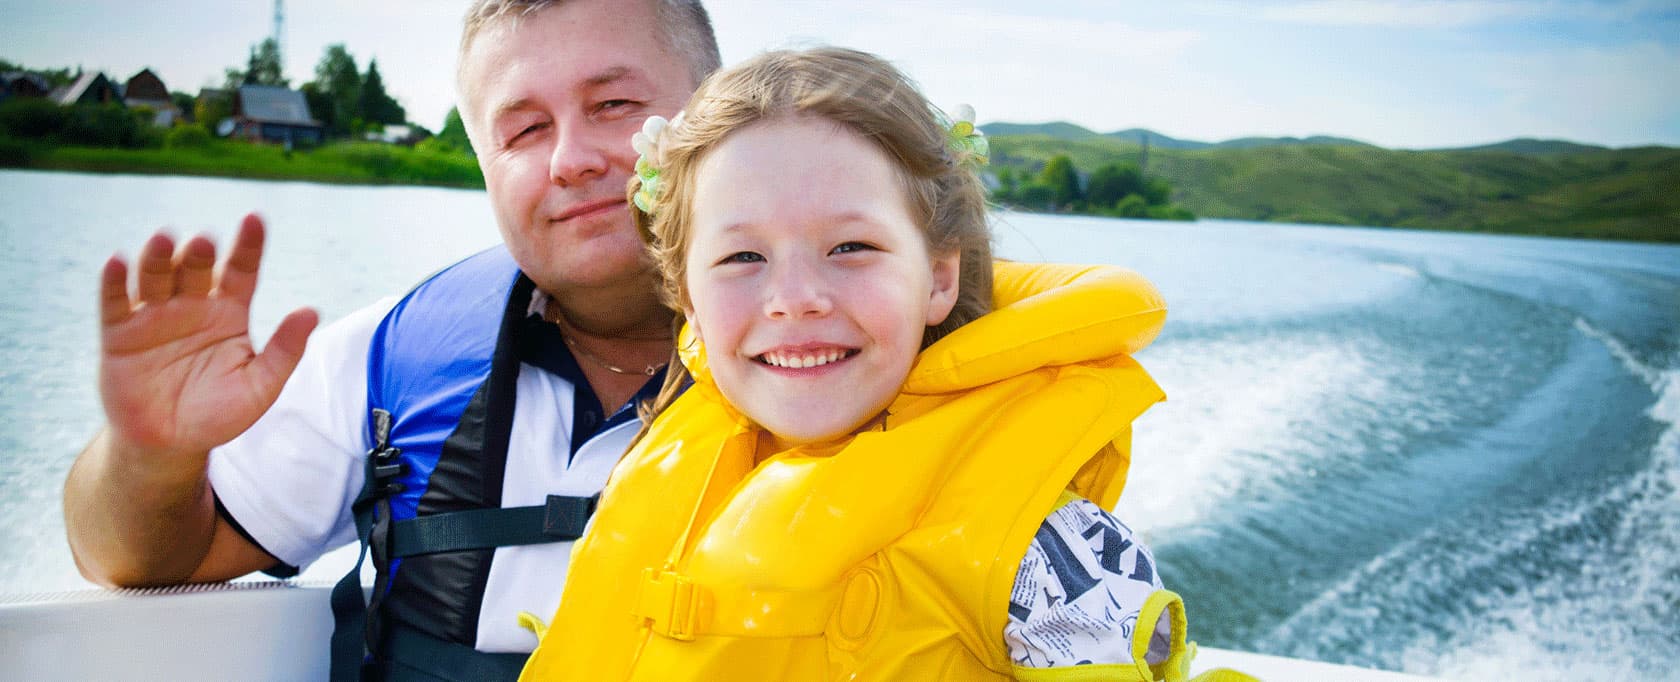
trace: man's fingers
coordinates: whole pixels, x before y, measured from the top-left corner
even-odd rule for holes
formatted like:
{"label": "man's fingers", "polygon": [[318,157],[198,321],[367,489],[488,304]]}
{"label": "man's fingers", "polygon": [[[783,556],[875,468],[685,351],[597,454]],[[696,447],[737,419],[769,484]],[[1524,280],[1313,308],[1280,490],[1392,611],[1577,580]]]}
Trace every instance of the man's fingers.
{"label": "man's fingers", "polygon": [[264,225],[256,214],[248,214],[242,221],[222,270],[219,291],[220,295],[235,299],[249,306],[254,293],[264,247]]}
{"label": "man's fingers", "polygon": [[100,301],[99,306],[102,325],[108,326],[119,323],[128,318],[132,311],[132,303],[129,297],[127,281],[127,265],[120,256],[113,255],[105,264],[102,270],[100,280]]}
{"label": "man's fingers", "polygon": [[159,232],[151,237],[144,246],[137,261],[137,294],[141,303],[158,304],[166,300],[175,290],[173,257],[174,241],[166,234]]}
{"label": "man's fingers", "polygon": [[306,346],[307,338],[319,322],[318,314],[313,309],[303,308],[294,311],[285,317],[254,362],[259,375],[259,384],[264,395],[270,399],[277,396],[281,388],[300,360]]}
{"label": "man's fingers", "polygon": [[176,251],[174,259],[175,275],[175,283],[174,294],[203,297],[212,289],[215,263],[215,247],[208,237],[201,235],[189,240]]}

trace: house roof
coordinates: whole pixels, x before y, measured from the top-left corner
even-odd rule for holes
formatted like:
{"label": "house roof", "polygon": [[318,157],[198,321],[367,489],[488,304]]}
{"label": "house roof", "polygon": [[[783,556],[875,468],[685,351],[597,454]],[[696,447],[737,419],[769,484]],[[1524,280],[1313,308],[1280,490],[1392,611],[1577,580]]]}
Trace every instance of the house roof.
{"label": "house roof", "polygon": [[42,93],[51,92],[50,83],[43,77],[37,74],[23,71],[9,71],[0,74],[0,78],[7,86],[16,87],[19,82],[25,82]]}
{"label": "house roof", "polygon": [[148,68],[144,68],[126,81],[122,90],[125,98],[131,99],[164,100],[169,99],[169,92],[166,86],[156,74]]}
{"label": "house roof", "polygon": [[121,92],[100,72],[85,72],[76,81],[61,90],[54,91],[52,98],[61,105],[68,105],[77,103],[85,96],[90,89],[94,89],[101,85],[111,91],[113,99],[121,99]]}
{"label": "house roof", "polygon": [[254,85],[240,86],[238,93],[238,110],[244,118],[261,122],[308,126],[319,126],[319,123],[311,118],[303,93],[282,87]]}

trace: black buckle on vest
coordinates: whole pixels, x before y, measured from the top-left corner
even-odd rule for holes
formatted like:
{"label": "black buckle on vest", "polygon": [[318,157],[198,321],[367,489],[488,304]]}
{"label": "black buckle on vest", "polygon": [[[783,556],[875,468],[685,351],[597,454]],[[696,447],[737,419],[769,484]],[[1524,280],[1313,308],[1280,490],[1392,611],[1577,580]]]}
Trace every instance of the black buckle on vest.
{"label": "black buckle on vest", "polygon": [[404,487],[400,484],[391,481],[407,473],[408,465],[400,460],[401,449],[382,442],[369,452],[368,474],[371,478],[372,488],[380,494],[387,495],[401,492]]}
{"label": "black buckle on vest", "polygon": [[569,497],[554,495],[548,495],[546,501],[542,531],[544,535],[564,540],[574,540],[582,535],[588,521],[596,506],[597,497]]}

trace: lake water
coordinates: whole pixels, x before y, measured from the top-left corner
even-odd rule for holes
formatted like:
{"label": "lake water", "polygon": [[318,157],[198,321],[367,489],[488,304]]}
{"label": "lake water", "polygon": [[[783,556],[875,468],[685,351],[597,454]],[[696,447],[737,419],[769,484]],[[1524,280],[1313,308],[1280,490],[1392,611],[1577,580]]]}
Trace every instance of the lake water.
{"label": "lake water", "polygon": [[[1015,259],[1115,263],[1135,268],[1159,284],[1173,311],[1160,340],[1138,356],[1171,396],[1137,423],[1132,476],[1118,511],[1155,547],[1165,580],[1187,598],[1193,638],[1210,645],[1470,679],[1662,679],[1680,664],[1680,302],[1680,247],[1616,243],[1229,222],[1161,223],[1012,214],[1001,217],[998,251]],[[333,320],[498,239],[484,196],[471,191],[0,171],[0,535],[0,593],[85,589],[65,549],[60,501],[63,473],[102,420],[94,380],[94,289],[99,267],[113,250],[134,251],[157,225],[227,239],[242,213],[256,209],[270,221],[270,249],[253,316],[261,338],[293,307],[312,304]],[[307,575],[332,578],[337,566],[320,565]]]}

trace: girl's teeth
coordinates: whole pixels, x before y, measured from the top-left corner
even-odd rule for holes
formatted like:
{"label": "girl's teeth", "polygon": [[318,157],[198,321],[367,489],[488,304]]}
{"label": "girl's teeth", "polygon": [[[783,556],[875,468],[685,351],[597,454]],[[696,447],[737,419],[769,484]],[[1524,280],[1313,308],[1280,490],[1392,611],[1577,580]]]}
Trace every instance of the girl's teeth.
{"label": "girl's teeth", "polygon": [[777,353],[770,353],[762,356],[765,362],[773,366],[788,368],[808,368],[825,365],[839,360],[846,356],[845,351],[830,351],[825,353],[813,355],[784,355]]}

